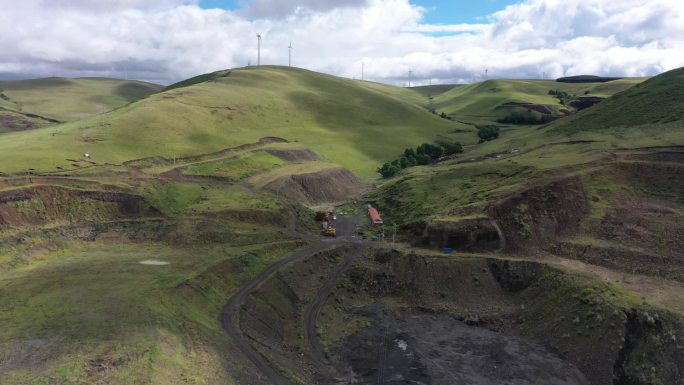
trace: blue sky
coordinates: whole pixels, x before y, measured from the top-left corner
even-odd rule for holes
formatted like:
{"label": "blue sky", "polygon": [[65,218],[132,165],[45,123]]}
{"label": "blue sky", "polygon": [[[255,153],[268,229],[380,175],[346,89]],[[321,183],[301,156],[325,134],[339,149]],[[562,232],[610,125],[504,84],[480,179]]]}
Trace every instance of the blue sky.
{"label": "blue sky", "polygon": [[[472,23],[481,22],[481,18],[503,9],[508,5],[520,2],[513,0],[411,0],[411,3],[421,6],[427,9],[424,22],[431,24],[449,24]],[[240,2],[237,0],[201,0],[201,6],[204,8],[214,8],[233,9],[238,8]]]}
{"label": "blue sky", "polygon": [[413,0],[410,2],[428,9],[426,16],[425,22],[431,24],[450,24],[471,23],[480,21],[479,18],[483,17],[505,8],[508,5],[520,2],[511,0]]}

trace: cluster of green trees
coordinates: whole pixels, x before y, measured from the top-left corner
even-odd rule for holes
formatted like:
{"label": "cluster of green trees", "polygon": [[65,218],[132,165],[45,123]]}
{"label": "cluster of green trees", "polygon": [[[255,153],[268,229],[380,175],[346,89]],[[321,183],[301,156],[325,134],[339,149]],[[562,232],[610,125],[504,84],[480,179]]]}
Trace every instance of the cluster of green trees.
{"label": "cluster of green trees", "polygon": [[619,77],[603,77],[588,75],[581,75],[579,76],[563,77],[556,80],[557,82],[568,83],[591,83],[606,82],[623,79]]}
{"label": "cluster of green trees", "polygon": [[568,105],[569,102],[575,99],[575,95],[570,94],[567,92],[559,90],[555,90],[551,89],[553,90],[549,90],[548,94],[556,97],[562,105]]}
{"label": "cluster of green trees", "polygon": [[447,120],[451,120],[451,118],[444,112],[439,113],[434,109],[432,108],[428,110],[432,113],[432,114],[437,115],[443,119]]}
{"label": "cluster of green trees", "polygon": [[419,165],[427,165],[444,156],[457,154],[463,152],[463,148],[461,144],[457,142],[451,143],[443,143],[438,145],[425,143],[420,145],[416,149],[410,148],[405,149],[403,154],[400,158],[384,164],[377,170],[384,178],[390,178],[394,176],[403,169]]}
{"label": "cluster of green trees", "polygon": [[515,111],[502,118],[498,119],[498,122],[504,124],[532,125],[543,124],[548,123],[558,118],[555,117],[555,116],[547,114],[535,113],[531,111],[523,112]]}
{"label": "cluster of green trees", "polygon": [[485,126],[478,126],[478,132],[477,134],[480,139],[479,144],[484,142],[493,140],[498,138],[500,133],[500,128],[495,125],[487,125]]}

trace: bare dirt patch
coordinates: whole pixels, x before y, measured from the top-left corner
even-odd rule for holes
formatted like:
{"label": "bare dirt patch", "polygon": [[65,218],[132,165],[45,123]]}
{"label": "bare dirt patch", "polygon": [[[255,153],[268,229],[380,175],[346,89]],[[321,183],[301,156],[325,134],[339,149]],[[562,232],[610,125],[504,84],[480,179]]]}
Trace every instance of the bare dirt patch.
{"label": "bare dirt patch", "polygon": [[505,245],[505,241],[502,236],[503,235],[496,222],[487,218],[481,219],[467,219],[456,222],[439,221],[429,222],[419,222],[411,225],[411,231],[416,237],[414,244],[423,247],[428,247],[439,248],[450,247],[460,251],[488,251],[502,249]]}
{"label": "bare dirt patch", "polygon": [[446,315],[437,315],[411,312],[395,317],[388,317],[379,312],[369,311],[375,319],[372,327],[363,329],[348,339],[338,352],[350,366],[348,383],[367,384],[461,384],[481,385],[500,384],[519,385],[536,384],[559,385],[588,385],[589,381],[577,368],[542,346],[527,339],[508,336],[466,324]]}
{"label": "bare dirt patch", "polygon": [[503,233],[507,250],[514,251],[547,245],[554,242],[563,237],[577,232],[582,220],[589,211],[589,203],[583,182],[580,177],[567,177],[529,188],[513,195],[498,203],[490,206],[489,211],[491,217],[496,219]]}
{"label": "bare dirt patch", "polygon": [[332,168],[313,173],[283,176],[269,183],[265,187],[266,190],[277,194],[293,201],[300,202],[333,202],[342,201],[359,194],[364,188],[363,182],[347,169],[343,168]]}
{"label": "bare dirt patch", "polygon": [[0,192],[0,229],[11,227],[21,227],[27,225],[42,225],[53,222],[63,222],[72,223],[105,221],[137,218],[158,215],[157,210],[150,206],[143,197],[131,194],[99,191],[70,189],[56,186],[35,186]]}
{"label": "bare dirt patch", "polygon": [[266,153],[267,152],[275,156],[287,161],[291,162],[314,161],[322,160],[320,156],[313,151],[309,149],[288,150],[270,149],[266,149]]}

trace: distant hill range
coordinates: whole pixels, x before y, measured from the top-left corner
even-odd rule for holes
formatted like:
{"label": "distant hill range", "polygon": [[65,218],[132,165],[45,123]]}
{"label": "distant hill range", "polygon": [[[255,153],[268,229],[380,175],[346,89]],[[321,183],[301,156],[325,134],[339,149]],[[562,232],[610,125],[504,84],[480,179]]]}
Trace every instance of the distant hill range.
{"label": "distant hill range", "polygon": [[0,132],[19,131],[47,126],[57,123],[73,121],[107,112],[161,90],[163,86],[145,82],[102,78],[83,78],[73,79],[53,77],[49,78],[12,81],[0,81]]}

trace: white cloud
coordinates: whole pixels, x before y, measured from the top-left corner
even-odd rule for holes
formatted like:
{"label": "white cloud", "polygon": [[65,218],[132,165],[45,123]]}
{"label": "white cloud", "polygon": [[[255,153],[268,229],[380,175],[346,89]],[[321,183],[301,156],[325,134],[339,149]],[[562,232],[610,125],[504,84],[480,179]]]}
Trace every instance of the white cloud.
{"label": "white cloud", "polygon": [[247,15],[259,18],[281,18],[293,14],[299,14],[311,12],[322,12],[340,8],[361,6],[367,4],[367,0],[247,0],[243,0],[242,2]]}
{"label": "white cloud", "polygon": [[287,64],[287,44],[294,43],[293,60],[295,65],[348,77],[360,76],[361,62],[365,62],[366,78],[397,84],[405,83],[409,67],[420,81],[461,82],[481,79],[486,68],[490,77],[530,78],[546,74],[554,77],[587,73],[622,76],[649,75],[684,65],[684,3],[679,0],[625,0],[618,2],[598,0],[530,0],[507,8],[489,17],[484,24],[433,25],[422,22],[425,9],[410,4],[408,0],[289,1],[253,0],[237,11],[199,9],[196,0],[126,0],[108,1],[64,0],[60,1],[26,0],[20,2],[0,0],[0,76],[126,76],[167,83],[209,71],[245,65],[256,60],[256,32],[263,33],[262,63]]}

